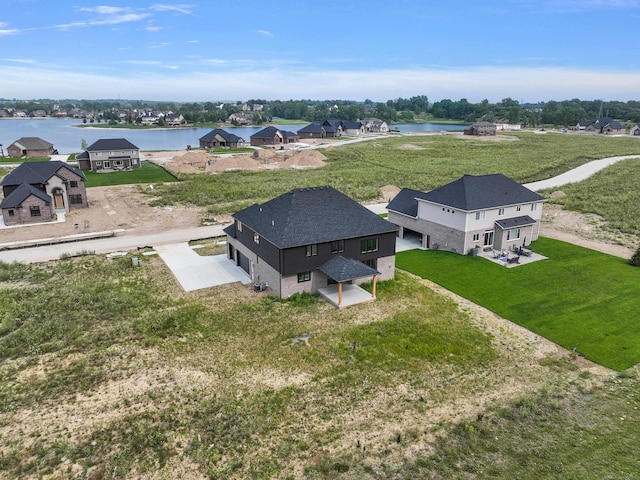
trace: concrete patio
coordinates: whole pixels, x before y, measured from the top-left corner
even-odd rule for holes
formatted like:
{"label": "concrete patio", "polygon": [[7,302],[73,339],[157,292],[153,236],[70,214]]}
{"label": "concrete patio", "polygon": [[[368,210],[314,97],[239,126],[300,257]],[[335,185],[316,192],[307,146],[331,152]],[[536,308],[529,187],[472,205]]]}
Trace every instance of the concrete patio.
{"label": "concrete patio", "polygon": [[342,284],[342,304],[339,304],[339,288],[337,283],[318,290],[318,293],[327,301],[336,307],[342,308],[376,300],[371,294],[355,284]]}
{"label": "concrete patio", "polygon": [[[500,251],[492,250],[480,252],[479,256],[500,265],[511,268],[547,259],[546,257],[527,249],[530,254],[528,255],[519,255],[513,251]],[[518,257],[517,263],[512,259]],[[513,263],[508,263],[510,259]]]}

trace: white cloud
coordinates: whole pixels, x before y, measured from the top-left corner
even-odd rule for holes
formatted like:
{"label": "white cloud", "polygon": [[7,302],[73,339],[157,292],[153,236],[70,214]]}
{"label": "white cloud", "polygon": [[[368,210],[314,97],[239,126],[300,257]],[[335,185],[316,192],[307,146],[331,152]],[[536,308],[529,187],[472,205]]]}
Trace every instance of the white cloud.
{"label": "white cloud", "polygon": [[148,72],[109,75],[66,70],[53,70],[25,65],[0,66],[0,89],[7,98],[104,98],[117,94],[124,98],[176,101],[210,101],[214,85],[216,98],[236,99],[257,98],[275,99],[334,98],[361,100],[368,97],[378,101],[424,94],[432,101],[467,98],[471,102],[478,102],[485,98],[494,103],[508,96],[522,102],[531,102],[577,98],[603,98],[602,85],[607,85],[611,96],[603,100],[626,100],[640,97],[640,72],[591,71],[565,68],[529,68],[485,67],[453,70],[435,69],[352,71],[327,70],[323,71],[283,68],[243,71],[190,72],[168,64],[147,64],[165,69],[154,73],[153,82],[149,82]]}
{"label": "white cloud", "polygon": [[0,29],[0,37],[4,36],[15,35],[21,33],[21,31],[17,29]]}
{"label": "white cloud", "polygon": [[156,32],[160,31],[164,29],[164,27],[149,25],[149,26],[142,28],[146,31],[152,32]]}
{"label": "white cloud", "polygon": [[257,30],[257,34],[258,33],[266,37],[273,38],[274,36],[271,32],[264,30]]}
{"label": "white cloud", "polygon": [[171,11],[180,13],[188,15],[193,15],[193,11],[194,5],[184,4],[171,5],[167,4],[155,4],[150,7],[151,10],[156,11]]}
{"label": "white cloud", "polygon": [[6,62],[26,64],[34,65],[38,63],[35,60],[31,59],[8,58],[3,58],[2,60]]}

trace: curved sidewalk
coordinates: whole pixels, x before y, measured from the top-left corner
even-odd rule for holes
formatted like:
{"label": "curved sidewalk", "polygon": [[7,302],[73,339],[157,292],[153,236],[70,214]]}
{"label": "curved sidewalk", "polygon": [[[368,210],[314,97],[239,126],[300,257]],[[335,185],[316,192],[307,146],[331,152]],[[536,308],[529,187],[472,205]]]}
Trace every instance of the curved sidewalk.
{"label": "curved sidewalk", "polygon": [[640,155],[628,155],[622,156],[610,157],[592,161],[552,178],[522,185],[534,191],[559,187],[567,184],[574,183],[587,179],[595,173],[619,161],[635,158],[640,158]]}

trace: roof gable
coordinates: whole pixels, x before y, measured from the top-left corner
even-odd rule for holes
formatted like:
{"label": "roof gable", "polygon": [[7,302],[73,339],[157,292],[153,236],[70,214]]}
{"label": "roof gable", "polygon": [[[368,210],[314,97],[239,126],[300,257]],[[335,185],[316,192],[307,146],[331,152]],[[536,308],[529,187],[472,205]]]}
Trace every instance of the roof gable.
{"label": "roof gable", "polygon": [[23,183],[30,184],[41,184],[47,182],[50,178],[58,173],[61,168],[65,168],[74,173],[84,180],[85,176],[83,172],[61,161],[45,161],[41,162],[26,162],[21,164],[6,176],[5,176],[0,185],[19,185]]}
{"label": "roof gable", "polygon": [[199,139],[200,141],[207,142],[211,141],[218,136],[225,140],[225,141],[230,143],[245,142],[242,138],[234,134],[218,128],[211,131]]}
{"label": "roof gable", "polygon": [[0,205],[0,208],[14,208],[20,206],[29,196],[33,195],[48,203],[51,203],[51,197],[47,194],[31,185],[23,183],[4,199]]}
{"label": "roof gable", "polygon": [[330,186],[324,186],[292,190],[261,205],[255,204],[234,214],[235,218],[279,248],[287,248],[342,239],[362,237],[396,231],[397,227],[388,222],[366,208]]}

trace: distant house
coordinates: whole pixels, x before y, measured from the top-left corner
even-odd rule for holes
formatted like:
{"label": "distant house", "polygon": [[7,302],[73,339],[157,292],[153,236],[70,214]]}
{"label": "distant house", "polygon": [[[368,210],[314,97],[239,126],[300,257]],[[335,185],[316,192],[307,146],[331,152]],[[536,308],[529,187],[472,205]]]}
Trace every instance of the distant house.
{"label": "distant house", "polygon": [[57,211],[69,211],[75,209],[88,207],[85,184],[85,177],[82,171],[63,162],[57,161],[23,163],[2,179],[1,185],[4,197],[0,205],[5,225],[11,225],[37,223],[52,219]]}
{"label": "distant house", "polygon": [[[374,279],[390,279],[394,277],[396,227],[332,187],[314,187],[293,190],[262,204],[255,204],[234,214],[234,223],[225,229],[227,236],[228,258],[249,274],[254,282],[264,284],[279,297],[286,298],[295,293],[304,292],[319,293],[328,298],[332,295],[337,295],[336,306],[343,306],[343,295],[350,289],[357,289],[356,284]],[[358,293],[370,300],[371,295],[358,289]]]}
{"label": "distant house", "polygon": [[56,153],[57,153],[51,143],[37,137],[23,137],[11,144],[7,149],[8,156],[14,158],[46,158]]}
{"label": "distant house", "polygon": [[269,126],[261,130],[250,137],[250,146],[282,146],[284,145],[298,142],[300,137],[296,133],[280,130],[273,126]]}
{"label": "distant house", "polygon": [[245,140],[237,135],[228,132],[222,129],[214,129],[199,139],[199,144],[200,148],[243,148],[245,145]]}
{"label": "distant house", "polygon": [[400,238],[413,234],[421,237],[423,247],[448,250],[463,254],[468,253],[470,249],[476,247],[500,250],[509,249],[513,246],[525,246],[538,238],[540,222],[544,198],[513,180],[501,174],[476,176],[466,175],[455,181],[428,192],[424,192],[405,188],[388,204],[388,221],[398,226]]}
{"label": "distant house", "polygon": [[184,118],[182,114],[170,113],[166,114],[164,118],[164,122],[165,126],[172,126],[172,127],[185,125],[187,123],[185,118]]}
{"label": "distant house", "polygon": [[344,134],[350,136],[357,136],[363,133],[364,129],[362,122],[358,121],[343,121],[342,124]]}
{"label": "distant house", "polygon": [[76,156],[80,169],[102,172],[136,169],[141,167],[139,148],[124,138],[116,138],[114,139],[100,139],[88,147],[86,151]]}
{"label": "distant house", "polygon": [[343,123],[341,120],[333,119],[329,119],[322,122],[322,125],[325,131],[327,137],[331,137],[333,138],[342,136],[343,132]]}
{"label": "distant house", "polygon": [[608,117],[601,117],[596,120],[588,124],[584,129],[585,132],[596,133],[608,135],[620,135],[625,134],[626,130],[625,126],[614,120]]}
{"label": "distant house", "polygon": [[246,112],[240,112],[238,113],[234,113],[229,116],[226,121],[233,124],[244,125],[253,123],[253,114]]}
{"label": "distant house", "polygon": [[638,124],[636,125],[630,129],[630,135],[636,136],[640,136],[640,124]]}
{"label": "distant house", "polygon": [[495,124],[490,122],[483,121],[474,123],[463,131],[463,135],[485,136],[496,135],[497,128]]}
{"label": "distant house", "polygon": [[389,128],[387,123],[380,119],[373,117],[367,117],[362,120],[363,130],[367,133],[389,133]]}
{"label": "distant house", "polygon": [[300,139],[325,138],[327,137],[326,132],[321,122],[314,122],[300,129],[299,129],[297,133]]}

